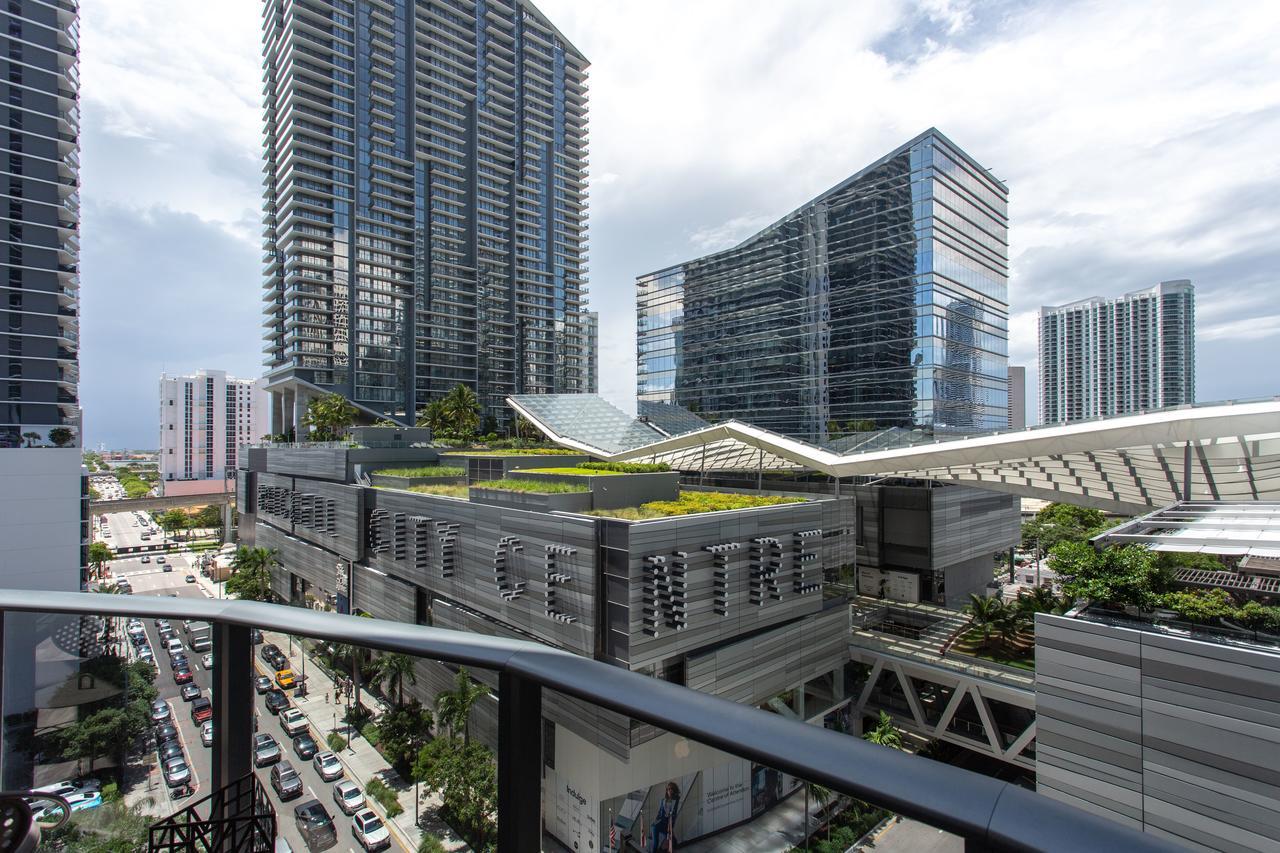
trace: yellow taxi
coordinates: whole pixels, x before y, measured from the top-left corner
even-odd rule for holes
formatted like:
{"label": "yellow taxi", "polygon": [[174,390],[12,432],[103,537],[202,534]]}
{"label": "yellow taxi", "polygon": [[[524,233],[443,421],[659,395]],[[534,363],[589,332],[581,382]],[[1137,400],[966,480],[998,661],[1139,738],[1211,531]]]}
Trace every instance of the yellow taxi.
{"label": "yellow taxi", "polygon": [[296,682],[295,677],[291,669],[285,669],[277,670],[275,681],[281,689],[288,689],[296,686]]}

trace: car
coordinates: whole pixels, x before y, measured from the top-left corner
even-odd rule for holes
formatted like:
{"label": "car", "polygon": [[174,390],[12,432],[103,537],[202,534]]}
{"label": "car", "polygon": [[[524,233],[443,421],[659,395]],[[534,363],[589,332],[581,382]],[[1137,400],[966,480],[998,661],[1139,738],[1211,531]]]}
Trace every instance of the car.
{"label": "car", "polygon": [[164,645],[166,650],[171,656],[176,653],[185,651],[185,647],[180,639],[175,634],[172,638],[166,641]]}
{"label": "car", "polygon": [[282,689],[289,689],[296,686],[296,681],[292,670],[284,667],[276,672],[275,680],[277,685]]}
{"label": "car", "polygon": [[186,702],[190,702],[200,696],[201,692],[199,687],[193,683],[188,683],[182,686],[180,693],[182,699]]}
{"label": "car", "polygon": [[154,619],[154,626],[159,630],[167,629],[171,627],[169,620],[161,618]]}
{"label": "car", "polygon": [[171,721],[160,726],[156,730],[156,740],[157,744],[161,744],[169,740],[177,740],[178,736],[178,731],[176,727]]}
{"label": "car", "polygon": [[184,757],[185,753],[180,743],[175,740],[171,740],[159,745],[157,749],[157,754],[162,765],[169,760],[176,757]]}
{"label": "car", "polygon": [[149,646],[141,646],[138,651],[139,659],[148,663],[154,663],[154,654]]}
{"label": "car", "polygon": [[151,705],[150,717],[153,723],[161,723],[167,721],[171,718],[171,709],[165,700],[157,699]]}
{"label": "car", "polygon": [[260,656],[263,661],[270,662],[274,655],[280,654],[280,649],[274,644],[265,644],[260,650]]}
{"label": "car", "polygon": [[259,734],[255,736],[254,763],[255,767],[262,767],[279,761],[282,757],[279,745],[275,738],[268,734]]}
{"label": "car", "polygon": [[184,667],[173,670],[174,683],[180,685],[190,683],[193,679],[193,677],[190,669]]}
{"label": "car", "polygon": [[210,652],[203,655],[201,661],[206,670],[212,670],[214,665],[214,660],[213,653]]}
{"label": "car", "polygon": [[313,760],[314,767],[323,780],[330,781],[340,778],[343,774],[343,767],[341,761],[335,753],[330,751],[324,751],[316,754]]}
{"label": "car", "polygon": [[318,746],[313,737],[309,734],[301,734],[294,738],[293,743],[293,751],[304,761],[312,759],[318,750]]}
{"label": "car", "polygon": [[339,809],[346,815],[351,815],[365,806],[365,799],[358,785],[353,782],[344,779],[333,786],[333,798]]}
{"label": "car", "polygon": [[266,694],[265,701],[268,710],[274,715],[278,714],[284,709],[289,707],[289,701],[285,693],[278,689],[272,689]]}
{"label": "car", "polygon": [[266,676],[256,676],[254,679],[254,685],[256,692],[260,695],[272,690],[272,682],[270,678]]}
{"label": "car", "polygon": [[159,630],[159,636],[162,645],[166,644],[172,639],[176,638],[176,632],[171,627],[167,626]]}
{"label": "car", "polygon": [[163,567],[162,572],[169,573],[173,571],[172,565],[166,564]]}
{"label": "car", "polygon": [[142,555],[140,562],[146,564],[151,562],[151,558],[147,555]]}
{"label": "car", "polygon": [[187,574],[185,577],[185,583],[196,583],[196,577],[192,574]]}
{"label": "car", "polygon": [[209,697],[199,696],[191,702],[191,717],[194,723],[201,723],[210,720],[212,716],[212,707]]}
{"label": "car", "polygon": [[255,645],[263,643],[263,635],[260,629],[254,628],[251,631],[251,644]]}
{"label": "car", "polygon": [[366,809],[352,816],[352,834],[365,851],[377,851],[388,849],[391,845],[391,838],[387,828],[379,817],[372,810]]}
{"label": "car", "polygon": [[299,796],[303,790],[302,780],[297,771],[289,761],[285,760],[273,766],[270,775],[271,786],[275,789],[281,800],[287,800]]}
{"label": "car", "polygon": [[166,564],[166,558],[163,554],[156,557],[156,564]]}
{"label": "car", "polygon": [[130,625],[127,629],[127,633],[132,640],[136,641],[139,639],[145,640],[146,633],[144,627],[140,625]]}
{"label": "car", "polygon": [[101,791],[101,781],[92,777],[73,780],[63,780],[47,785],[32,789],[30,793],[54,796],[64,796],[84,791]]}
{"label": "car", "polygon": [[282,728],[291,738],[307,731],[308,727],[308,722],[306,718],[300,710],[296,708],[286,708],[279,713],[279,721]]}
{"label": "car", "polygon": [[332,817],[319,800],[312,799],[295,807],[294,812],[297,829],[310,850],[315,851],[324,850],[337,845],[337,834]]}
{"label": "car", "polygon": [[200,736],[202,745],[206,747],[211,747],[213,740],[213,724],[212,720],[207,720],[201,725]]}
{"label": "car", "polygon": [[189,660],[184,652],[170,653],[170,662],[172,667],[177,668],[185,667],[189,669]]}
{"label": "car", "polygon": [[184,758],[177,757],[171,759],[164,764],[164,775],[167,785],[174,787],[185,784],[191,780],[191,772]]}

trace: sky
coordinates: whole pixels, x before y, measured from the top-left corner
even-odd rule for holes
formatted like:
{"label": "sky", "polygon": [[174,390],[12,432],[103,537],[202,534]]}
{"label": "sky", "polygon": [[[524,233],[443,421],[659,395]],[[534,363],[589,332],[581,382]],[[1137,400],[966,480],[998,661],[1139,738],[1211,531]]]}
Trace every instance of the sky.
{"label": "sky", "polygon": [[[634,282],[639,275],[733,245],[933,125],[1010,186],[1010,363],[1028,366],[1029,417],[1036,411],[1036,313],[1039,307],[1096,295],[1114,296],[1168,279],[1189,278],[1197,285],[1197,399],[1207,401],[1276,395],[1280,386],[1270,369],[1280,358],[1280,4],[1230,0],[1142,3],[791,0],[542,0],[537,4],[590,61],[590,302],[601,314],[601,393],[633,410],[635,362]],[[250,377],[261,374],[261,77],[259,0],[173,0],[159,16],[150,0],[83,0],[81,7],[82,383],[86,446],[154,447],[158,436],[158,375],[211,367]]]}

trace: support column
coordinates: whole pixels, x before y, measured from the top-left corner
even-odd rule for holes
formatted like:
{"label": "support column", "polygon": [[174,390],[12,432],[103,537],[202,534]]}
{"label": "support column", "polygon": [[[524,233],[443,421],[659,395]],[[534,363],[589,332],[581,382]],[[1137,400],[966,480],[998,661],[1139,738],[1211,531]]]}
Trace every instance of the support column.
{"label": "support column", "polygon": [[[253,666],[249,628],[216,621],[212,627],[212,647],[215,663],[212,673],[213,742],[211,750],[212,768],[212,790],[216,791],[252,772],[252,757],[254,726],[254,694],[251,680],[247,676]],[[223,815],[229,818],[237,815]]]}
{"label": "support column", "polygon": [[295,389],[293,396],[293,400],[292,415],[296,441],[302,441],[306,440],[305,434],[304,417],[306,410],[306,398],[300,391]]}
{"label": "support column", "polygon": [[1186,501],[1190,501],[1192,492],[1191,484],[1192,478],[1192,450],[1191,443],[1189,440],[1184,446],[1183,471],[1183,478],[1182,493],[1179,500]]}
{"label": "support column", "polygon": [[235,531],[233,525],[234,512],[232,503],[228,502],[223,505],[222,513],[223,529],[222,543],[225,544],[235,541]]}
{"label": "support column", "polygon": [[541,849],[541,753],[542,739],[541,686],[522,677],[503,672],[499,676],[498,813],[498,830],[497,849],[507,853],[538,853]]}

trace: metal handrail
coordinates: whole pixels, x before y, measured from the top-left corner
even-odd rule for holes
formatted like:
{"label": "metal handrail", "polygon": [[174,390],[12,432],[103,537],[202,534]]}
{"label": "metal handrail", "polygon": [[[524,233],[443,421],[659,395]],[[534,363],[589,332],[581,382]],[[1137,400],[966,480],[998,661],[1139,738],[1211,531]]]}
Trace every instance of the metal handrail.
{"label": "metal handrail", "polygon": [[868,742],[532,642],[257,602],[0,589],[0,611],[110,616],[173,617],[249,628],[269,625],[273,630],[498,671],[516,682],[548,688],[905,815],[966,838],[970,850],[1057,851],[1125,849],[1129,853],[1178,850],[1169,842],[1003,781]]}

